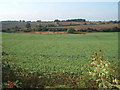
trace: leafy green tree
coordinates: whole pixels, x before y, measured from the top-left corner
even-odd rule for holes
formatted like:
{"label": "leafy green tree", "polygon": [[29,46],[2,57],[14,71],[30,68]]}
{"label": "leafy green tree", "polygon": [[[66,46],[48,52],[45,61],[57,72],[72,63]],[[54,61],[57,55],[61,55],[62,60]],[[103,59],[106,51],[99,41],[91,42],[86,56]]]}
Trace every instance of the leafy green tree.
{"label": "leafy green tree", "polygon": [[75,31],[75,29],[74,28],[71,28],[67,29],[67,32],[70,33],[74,33]]}

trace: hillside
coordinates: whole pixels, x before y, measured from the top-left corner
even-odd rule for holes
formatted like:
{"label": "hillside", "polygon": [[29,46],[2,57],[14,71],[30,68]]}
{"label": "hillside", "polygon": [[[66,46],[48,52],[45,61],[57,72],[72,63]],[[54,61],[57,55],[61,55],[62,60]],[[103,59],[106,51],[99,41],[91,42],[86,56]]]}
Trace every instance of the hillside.
{"label": "hillside", "polygon": [[[118,24],[100,24],[96,25],[84,25],[70,26],[60,26],[56,28],[71,28],[71,27],[77,30],[85,29],[90,28],[101,30],[102,29],[107,29],[115,27],[118,27]],[[52,27],[50,28],[54,28],[56,27]]]}
{"label": "hillside", "polygon": [[27,21],[28,22],[23,21],[25,22],[21,21],[3,21],[2,24],[2,28],[3,32],[41,32],[41,31],[43,32],[44,31],[59,32],[67,31],[67,29],[72,28],[76,30],[77,31],[85,32],[89,31],[87,32],[91,31],[89,32],[94,31],[96,32],[101,31],[99,32],[103,31],[107,31],[108,33],[108,31],[112,32],[110,31],[114,32],[119,31],[119,28],[118,23],[120,22],[115,21],[101,22],[103,21],[93,22],[89,21],[79,22],[75,21],[77,22],[69,21],[70,22],[66,21],[61,21],[53,22],[55,21],[47,22],[41,22],[41,21],[39,22],[35,21],[37,22],[33,21],[35,22]]}

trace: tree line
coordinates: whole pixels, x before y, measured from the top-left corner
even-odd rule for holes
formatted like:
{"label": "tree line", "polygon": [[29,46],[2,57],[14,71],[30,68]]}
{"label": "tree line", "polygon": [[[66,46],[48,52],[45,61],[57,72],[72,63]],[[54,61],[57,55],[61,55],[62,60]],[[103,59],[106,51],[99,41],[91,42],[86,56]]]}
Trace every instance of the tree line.
{"label": "tree line", "polygon": [[[62,20],[56,19],[50,22],[87,22],[86,19],[72,19]],[[10,23],[23,22],[43,22],[42,20],[30,21],[21,20],[17,21],[0,21],[3,23]],[[106,23],[104,22],[109,23],[120,23],[120,20],[117,20],[113,21],[98,21],[96,22]],[[46,21],[44,22],[49,22],[50,21]]]}
{"label": "tree line", "polygon": [[84,19],[72,19],[64,20],[60,20],[56,19],[56,20],[53,21],[56,22],[86,22],[86,20]]}

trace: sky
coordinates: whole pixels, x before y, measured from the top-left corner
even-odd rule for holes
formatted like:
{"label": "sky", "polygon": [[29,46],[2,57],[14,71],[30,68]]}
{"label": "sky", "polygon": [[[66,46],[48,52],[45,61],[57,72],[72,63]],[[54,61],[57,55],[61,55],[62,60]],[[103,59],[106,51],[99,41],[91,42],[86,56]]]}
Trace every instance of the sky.
{"label": "sky", "polygon": [[105,21],[114,20],[118,20],[118,1],[120,0],[83,0],[85,1],[81,0],[0,0],[0,21],[11,20],[19,20],[34,21],[38,20],[47,21],[52,21],[56,19],[64,20],[67,19],[73,19],[82,18],[91,21]]}

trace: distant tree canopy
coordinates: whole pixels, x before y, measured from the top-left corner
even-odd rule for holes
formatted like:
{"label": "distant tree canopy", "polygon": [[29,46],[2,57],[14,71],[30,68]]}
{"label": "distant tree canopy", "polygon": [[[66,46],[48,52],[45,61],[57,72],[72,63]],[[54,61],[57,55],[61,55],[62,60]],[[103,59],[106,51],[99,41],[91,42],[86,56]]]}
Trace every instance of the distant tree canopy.
{"label": "distant tree canopy", "polygon": [[25,22],[25,20],[21,21],[24,22]]}
{"label": "distant tree canopy", "polygon": [[[74,19],[62,20],[55,19],[54,22],[86,22],[86,19]],[[16,22],[14,23],[19,22],[34,22],[32,21],[27,21],[23,20],[15,21],[17,20],[14,21],[11,20],[7,21],[0,21],[3,23],[12,23]],[[97,21],[100,23],[120,23],[120,20],[116,20],[112,21],[107,21],[101,22],[103,21]],[[33,21],[36,22],[43,22],[40,20],[36,20],[38,21]]]}
{"label": "distant tree canopy", "polygon": [[27,21],[26,28],[31,28],[31,24],[28,22]]}
{"label": "distant tree canopy", "polygon": [[86,20],[84,19],[74,19],[62,20],[61,21],[57,19],[53,21],[56,22],[86,22]]}
{"label": "distant tree canopy", "polygon": [[32,21],[28,21],[26,22],[30,22]]}
{"label": "distant tree canopy", "polygon": [[2,21],[2,23],[15,23],[20,21]]}
{"label": "distant tree canopy", "polygon": [[86,20],[84,19],[70,19],[66,20],[62,20],[65,22],[86,22]]}
{"label": "distant tree canopy", "polygon": [[53,21],[55,22],[59,22],[61,21],[57,19],[55,20]]}
{"label": "distant tree canopy", "polygon": [[41,20],[37,20],[36,22],[41,22]]}

